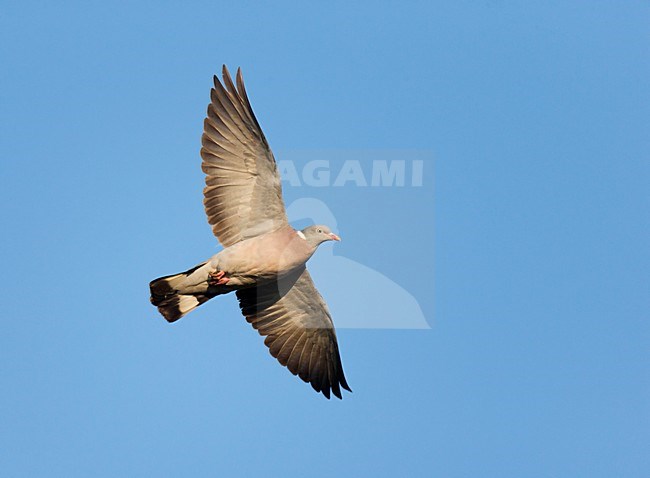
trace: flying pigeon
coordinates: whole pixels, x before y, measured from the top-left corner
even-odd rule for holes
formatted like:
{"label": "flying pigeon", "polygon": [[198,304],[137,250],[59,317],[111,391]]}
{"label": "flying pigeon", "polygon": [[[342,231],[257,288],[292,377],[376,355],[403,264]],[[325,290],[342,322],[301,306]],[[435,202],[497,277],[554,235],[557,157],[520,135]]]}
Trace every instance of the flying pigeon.
{"label": "flying pigeon", "polygon": [[251,107],[244,85],[241,69],[236,72],[236,87],[225,64],[222,73],[223,85],[215,75],[202,136],[202,169],[205,174],[204,206],[212,231],[224,248],[216,255],[186,272],[157,279],[150,283],[151,301],[168,322],[173,323],[214,297],[235,292],[242,312],[248,322],[263,336],[272,356],[329,400],[331,392],[341,400],[341,388],[352,392],[346,381],[339,352],[336,333],[328,307],[316,288],[306,268],[306,263],[322,243],[341,239],[326,226],[314,225],[297,232],[289,225],[285,209],[280,178],[273,154]]}

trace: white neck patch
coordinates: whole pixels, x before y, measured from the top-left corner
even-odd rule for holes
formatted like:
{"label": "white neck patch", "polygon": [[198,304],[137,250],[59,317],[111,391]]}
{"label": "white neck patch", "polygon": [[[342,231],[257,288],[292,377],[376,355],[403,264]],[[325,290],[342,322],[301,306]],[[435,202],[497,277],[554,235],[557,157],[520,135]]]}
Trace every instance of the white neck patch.
{"label": "white neck patch", "polygon": [[297,235],[301,238],[306,241],[306,237],[302,231],[297,231]]}

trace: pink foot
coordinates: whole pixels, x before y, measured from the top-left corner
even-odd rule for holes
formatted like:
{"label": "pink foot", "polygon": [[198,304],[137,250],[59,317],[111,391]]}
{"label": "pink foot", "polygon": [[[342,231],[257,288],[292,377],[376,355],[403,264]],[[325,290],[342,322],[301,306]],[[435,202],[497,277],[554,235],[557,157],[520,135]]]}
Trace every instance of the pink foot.
{"label": "pink foot", "polygon": [[213,273],[209,273],[208,280],[208,286],[226,285],[230,280],[226,275],[224,271],[217,271]]}

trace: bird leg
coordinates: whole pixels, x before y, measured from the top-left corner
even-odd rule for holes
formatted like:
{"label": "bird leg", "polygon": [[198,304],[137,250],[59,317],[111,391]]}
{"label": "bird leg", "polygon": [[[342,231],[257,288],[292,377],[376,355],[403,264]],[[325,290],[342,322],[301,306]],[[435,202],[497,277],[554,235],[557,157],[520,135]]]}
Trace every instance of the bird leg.
{"label": "bird leg", "polygon": [[224,271],[217,271],[209,273],[208,278],[208,285],[211,286],[225,285],[231,280],[226,275]]}

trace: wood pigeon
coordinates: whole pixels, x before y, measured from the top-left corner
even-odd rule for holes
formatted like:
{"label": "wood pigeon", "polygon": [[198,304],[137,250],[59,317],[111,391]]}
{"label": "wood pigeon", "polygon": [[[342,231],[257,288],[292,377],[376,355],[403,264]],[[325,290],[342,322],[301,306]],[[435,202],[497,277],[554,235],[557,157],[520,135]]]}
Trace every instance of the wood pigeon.
{"label": "wood pigeon", "polygon": [[297,232],[289,225],[282,194],[281,181],[273,154],[250,105],[240,68],[237,72],[235,85],[225,64],[222,71],[223,85],[215,75],[202,138],[202,169],[205,174],[204,204],[209,224],[224,249],[209,259],[186,272],[157,279],[150,283],[151,302],[169,323],[175,322],[197,307],[217,296],[235,292],[245,319],[264,337],[271,354],[283,365],[329,399],[330,392],[342,399],[341,389],[351,391],[346,381],[339,352],[336,333],[328,307],[316,288],[306,268],[306,263],[322,243],[341,239],[326,226],[316,225]]}

